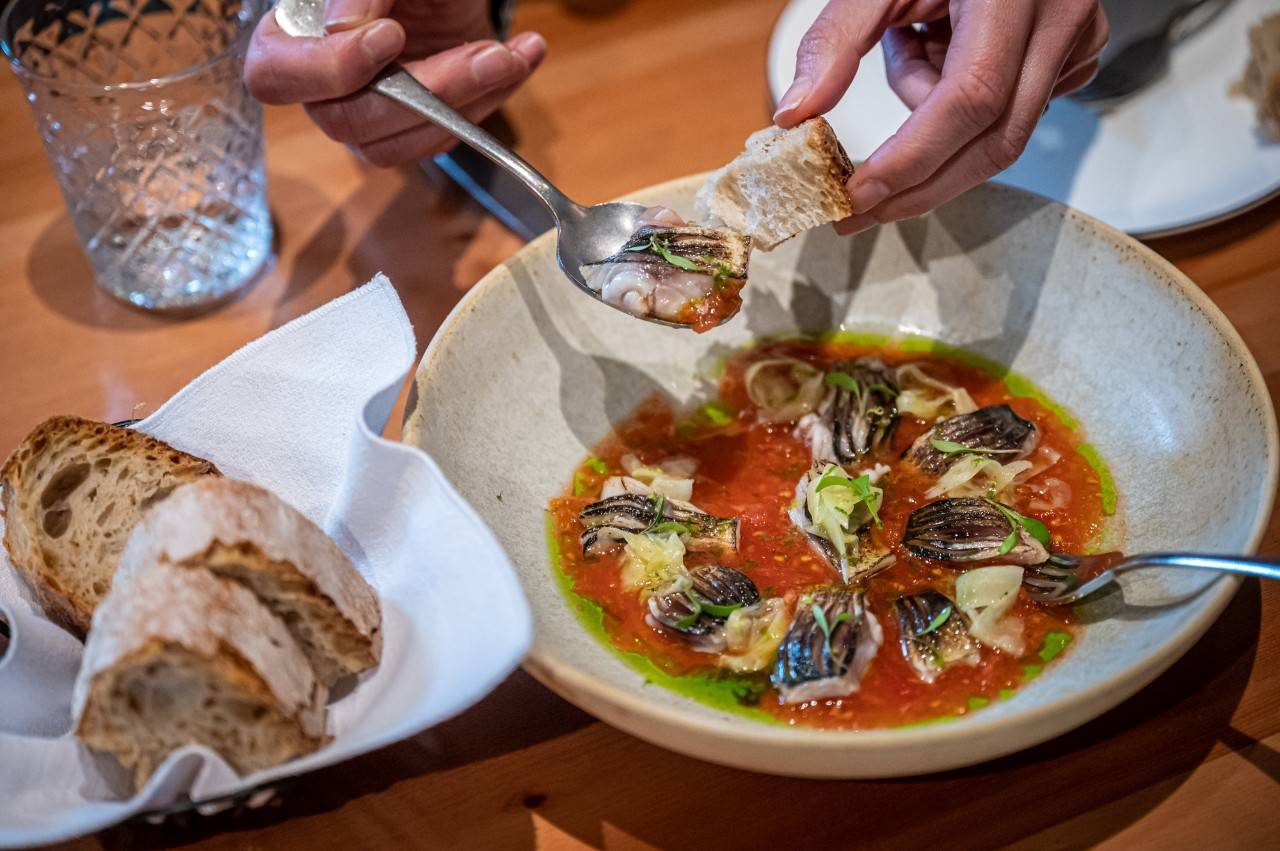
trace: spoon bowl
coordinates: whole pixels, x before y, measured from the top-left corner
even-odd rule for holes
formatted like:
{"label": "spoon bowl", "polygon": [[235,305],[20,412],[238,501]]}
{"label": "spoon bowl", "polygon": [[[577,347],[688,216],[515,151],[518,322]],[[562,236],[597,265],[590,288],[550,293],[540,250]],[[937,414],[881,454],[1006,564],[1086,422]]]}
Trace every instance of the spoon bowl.
{"label": "spoon bowl", "polygon": [[[611,255],[631,237],[644,206],[619,202],[585,207],[571,200],[530,164],[487,132],[461,115],[400,66],[393,62],[367,86],[444,129],[514,175],[544,202],[557,222],[557,258],[560,268],[578,289],[600,302],[602,295],[587,284],[581,270],[585,264],[599,261]],[[280,0],[273,12],[280,27],[290,36],[302,38],[324,38],[324,0]],[[636,318],[671,328],[686,328],[690,326],[645,315]],[[603,302],[614,308],[636,317],[616,304]]]}

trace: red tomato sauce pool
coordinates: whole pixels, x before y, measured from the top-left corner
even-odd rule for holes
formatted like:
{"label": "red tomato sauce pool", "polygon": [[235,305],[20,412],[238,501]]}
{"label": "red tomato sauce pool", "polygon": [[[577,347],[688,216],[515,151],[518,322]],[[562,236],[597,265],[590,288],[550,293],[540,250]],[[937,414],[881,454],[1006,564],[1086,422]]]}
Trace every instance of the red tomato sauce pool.
{"label": "red tomato sauce pool", "polygon": [[[787,517],[798,479],[811,467],[809,450],[793,433],[794,425],[759,423],[742,381],[746,365],[763,356],[787,355],[824,367],[836,360],[873,354],[889,365],[917,363],[932,377],[966,388],[979,407],[1005,403],[1039,429],[1040,444],[1061,456],[1052,466],[1003,498],[1014,508],[1047,524],[1055,551],[1083,553],[1099,538],[1104,523],[1100,476],[1077,450],[1083,439],[1036,399],[1013,396],[1000,378],[943,357],[835,342],[785,341],[741,352],[728,362],[713,415],[679,416],[658,399],[645,403],[594,449],[592,460],[579,468],[562,496],[551,500],[549,508],[563,569],[577,593],[602,607],[606,632],[618,650],[641,653],[660,669],[675,675],[715,671],[715,657],[693,651],[677,638],[656,632],[645,623],[645,601],[620,583],[621,552],[590,558],[581,553],[578,511],[597,499],[605,478],[622,474],[621,456],[630,452],[651,465],[675,454],[698,459],[692,503],[712,515],[739,518],[739,549],[735,555],[686,554],[687,566],[718,561],[751,577],[763,597],[785,596],[791,606],[804,590],[841,581]],[[927,501],[923,493],[935,481],[900,463],[902,453],[930,424],[903,415],[889,443],[858,465],[886,464],[893,469],[879,482],[885,492],[880,514],[884,524],[871,534],[898,556],[894,565],[866,582],[867,603],[884,631],[884,641],[855,693],[841,698],[785,705],[768,681],[768,673],[722,675],[755,682],[758,707],[786,723],[845,729],[887,727],[964,714],[999,699],[1037,674],[1075,632],[1069,608],[1042,608],[1021,592],[1012,613],[1023,620],[1026,651],[1017,655],[984,647],[978,666],[948,666],[931,685],[921,682],[900,651],[893,601],[901,594],[935,588],[952,597],[956,575],[977,565],[951,567],[911,557],[900,544],[907,515]],[[1045,497],[1042,487],[1052,479],[1059,508]]]}

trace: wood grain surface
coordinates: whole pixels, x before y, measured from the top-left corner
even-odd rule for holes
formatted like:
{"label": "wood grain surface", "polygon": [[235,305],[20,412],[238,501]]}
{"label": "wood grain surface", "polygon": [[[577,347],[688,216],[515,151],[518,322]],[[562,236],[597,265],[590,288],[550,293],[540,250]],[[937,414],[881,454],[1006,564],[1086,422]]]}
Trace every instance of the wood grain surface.
{"label": "wood grain surface", "polygon": [[[1280,586],[1248,581],[1206,637],[1156,682],[1105,716],[1049,743],[989,764],[936,776],[887,782],[828,782],[789,780],[731,770],[677,756],[598,723],[518,672],[473,710],[409,741],[297,780],[261,810],[118,827],[76,843],[77,847],[327,848],[834,847],[1207,848],[1280,846]],[[246,296],[208,315],[179,322],[123,308],[95,288],[15,79],[0,74],[0,168],[6,201],[0,208],[0,319],[0,455],[46,415],[71,412],[112,421],[151,410],[193,377],[244,343],[385,271],[394,279],[423,345],[467,288],[521,243],[458,191],[414,168],[380,171],[364,167],[313,128],[299,108],[268,110],[269,180],[280,253],[271,272]],[[547,35],[550,57],[509,109],[521,152],[575,198],[590,203],[723,163],[738,151],[745,135],[770,121],[764,70],[766,41],[783,0],[524,0],[516,24]],[[1262,367],[1273,396],[1280,395],[1280,201],[1206,231],[1151,243],[1199,284],[1233,320]],[[1280,556],[1280,522],[1273,516],[1262,551]]]}

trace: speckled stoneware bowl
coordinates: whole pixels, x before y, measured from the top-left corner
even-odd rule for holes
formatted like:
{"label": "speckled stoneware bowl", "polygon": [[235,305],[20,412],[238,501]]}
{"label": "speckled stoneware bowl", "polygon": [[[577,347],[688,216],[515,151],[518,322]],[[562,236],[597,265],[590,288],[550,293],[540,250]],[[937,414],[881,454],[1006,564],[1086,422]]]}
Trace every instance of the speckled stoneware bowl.
{"label": "speckled stoneware bowl", "polygon": [[[1119,232],[1052,202],[1015,190],[987,185],[925,217],[844,239],[824,227],[753,258],[743,312],[726,326],[701,336],[637,321],[577,293],[556,268],[553,236],[543,235],[483,279],[451,314],[423,357],[404,438],[430,452],[507,548],[533,606],[536,638],[526,668],[560,695],[623,730],[673,750],[719,763],[778,774],[819,777],[880,777],[943,770],[996,757],[1053,737],[1103,712],[1144,686],[1189,648],[1224,608],[1239,584],[1235,578],[1154,570],[1126,577],[1122,593],[1095,607],[1072,650],[1011,698],[946,724],[854,732],[834,732],[767,724],[719,710],[651,684],[584,629],[559,589],[548,554],[544,509],[594,443],[641,399],[659,391],[682,403],[706,386],[698,371],[712,358],[761,336],[837,329],[925,335],[978,352],[1030,378],[1076,416],[1105,459],[1118,485],[1126,549],[1252,552],[1260,540],[1277,485],[1277,438],[1273,409],[1256,364],[1227,320],[1191,282],[1156,255]],[[633,200],[689,212],[700,177],[691,177],[637,193]]]}

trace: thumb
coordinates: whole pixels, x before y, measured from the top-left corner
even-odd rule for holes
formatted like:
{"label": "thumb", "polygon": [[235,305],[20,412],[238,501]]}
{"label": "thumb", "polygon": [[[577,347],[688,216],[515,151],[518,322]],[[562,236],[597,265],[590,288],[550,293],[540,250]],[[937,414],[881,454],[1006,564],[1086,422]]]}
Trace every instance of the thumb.
{"label": "thumb", "polygon": [[862,57],[874,47],[887,27],[891,24],[888,0],[830,0],[805,34],[797,50],[795,78],[791,86],[779,101],[773,120],[781,127],[791,127],[811,117],[827,112],[837,103],[852,82]]}

